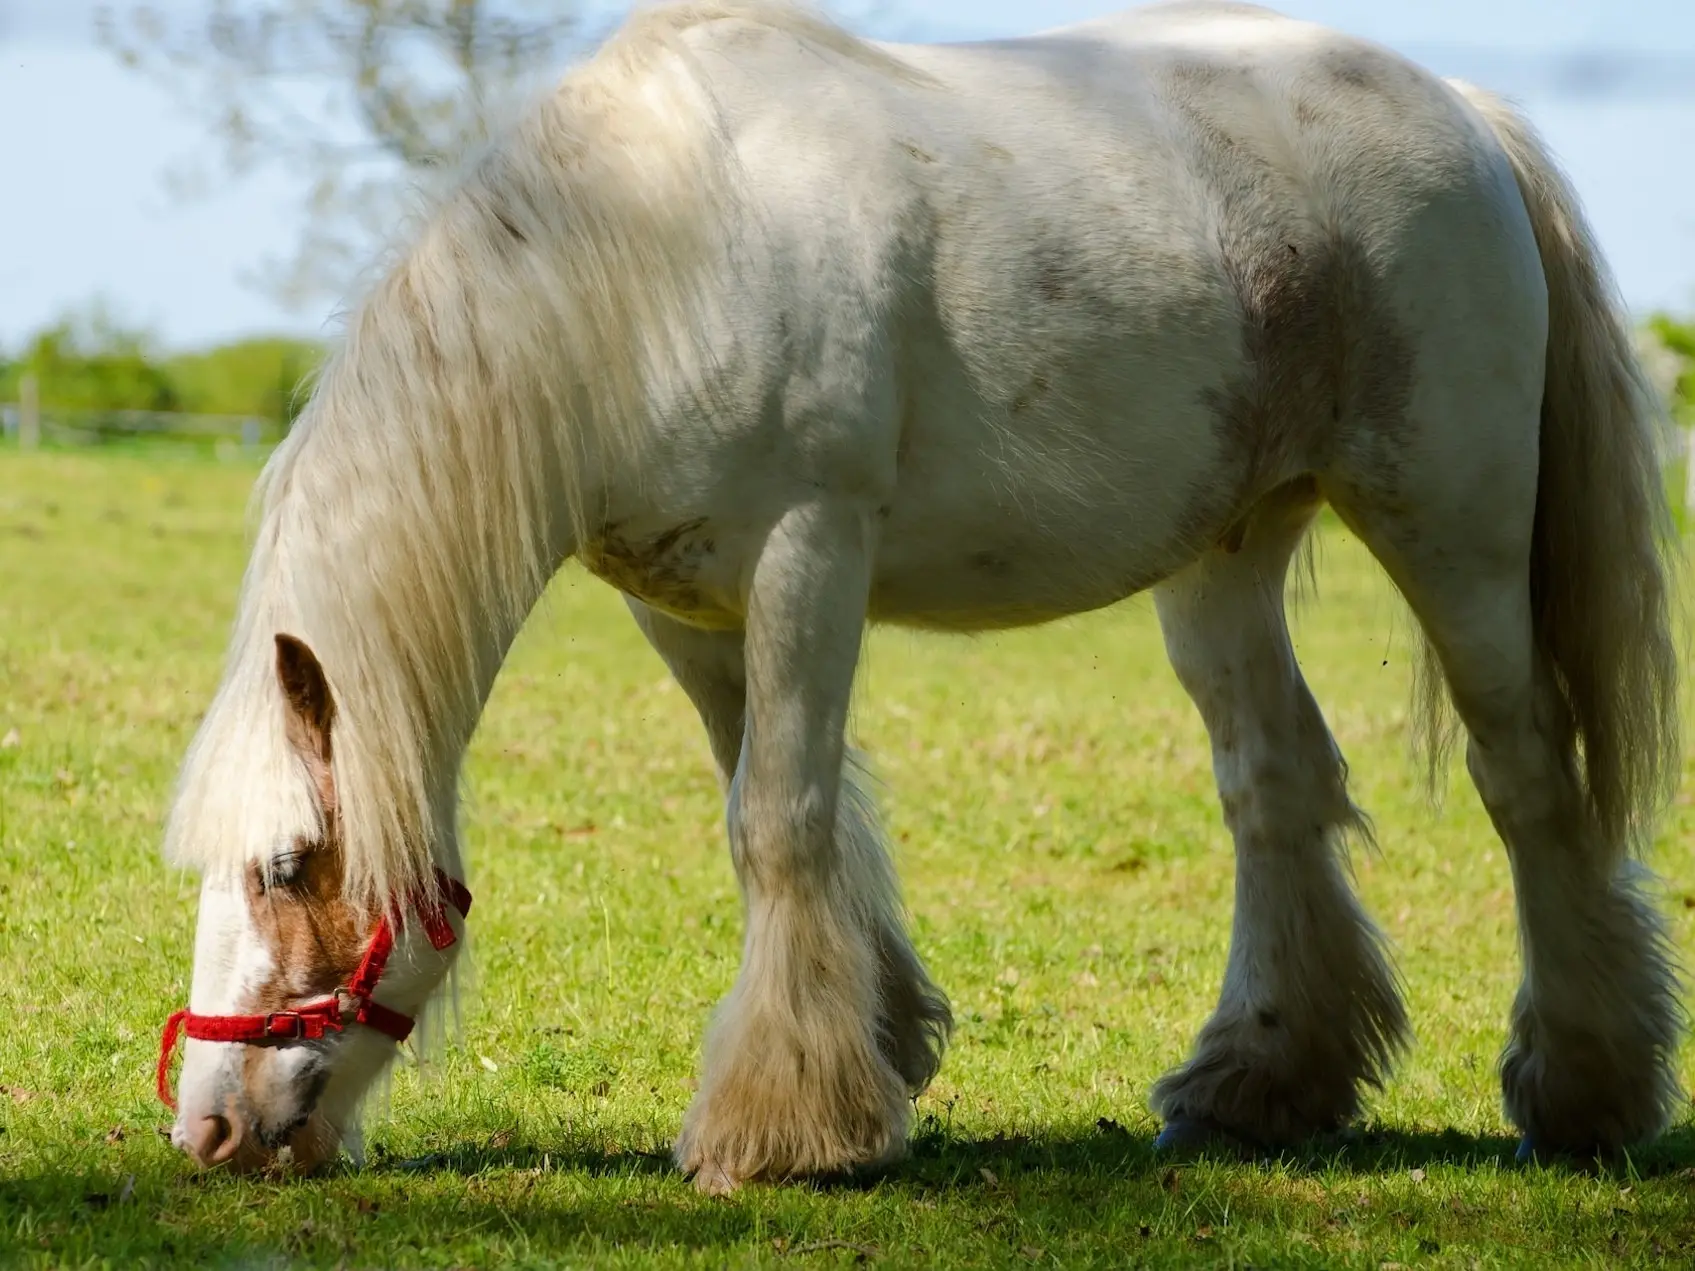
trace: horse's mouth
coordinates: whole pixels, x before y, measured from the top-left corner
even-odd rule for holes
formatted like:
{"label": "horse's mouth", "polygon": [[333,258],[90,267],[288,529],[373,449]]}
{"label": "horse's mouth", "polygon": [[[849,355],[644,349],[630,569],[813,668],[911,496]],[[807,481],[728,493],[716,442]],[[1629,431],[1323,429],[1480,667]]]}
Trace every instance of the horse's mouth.
{"label": "horse's mouth", "polygon": [[340,1146],[341,1134],[320,1112],[313,1110],[301,1114],[287,1123],[251,1126],[232,1155],[218,1163],[199,1162],[203,1169],[220,1169],[237,1174],[272,1172],[290,1175],[303,1175],[313,1173],[334,1158]]}
{"label": "horse's mouth", "polygon": [[340,1144],[340,1135],[316,1112],[285,1126],[266,1130],[247,1139],[230,1158],[220,1164],[201,1167],[236,1174],[276,1173],[281,1175],[302,1176],[314,1173],[336,1157]]}
{"label": "horse's mouth", "polygon": [[341,1143],[341,1134],[320,1112],[314,1111],[290,1126],[285,1133],[286,1161],[282,1160],[279,1153],[273,1153],[278,1159],[278,1164],[291,1175],[302,1176],[317,1172],[337,1156]]}
{"label": "horse's mouth", "polygon": [[273,1156],[284,1147],[292,1147],[296,1135],[304,1128],[313,1113],[303,1112],[285,1125],[269,1125],[259,1131],[259,1142],[264,1145],[264,1150]]}
{"label": "horse's mouth", "polygon": [[221,1171],[236,1174],[255,1174],[267,1170],[276,1162],[277,1150],[268,1145],[258,1136],[248,1136],[229,1158],[219,1163],[197,1162],[202,1170]]}
{"label": "horse's mouth", "polygon": [[[308,1173],[317,1168],[332,1156],[339,1145],[340,1135],[316,1108],[328,1077],[327,1071],[316,1069],[310,1072],[308,1083],[300,1102],[301,1111],[289,1121],[260,1126],[256,1137],[265,1157],[263,1165],[282,1164],[292,1173]],[[289,1154],[286,1163],[281,1158],[285,1151]]]}

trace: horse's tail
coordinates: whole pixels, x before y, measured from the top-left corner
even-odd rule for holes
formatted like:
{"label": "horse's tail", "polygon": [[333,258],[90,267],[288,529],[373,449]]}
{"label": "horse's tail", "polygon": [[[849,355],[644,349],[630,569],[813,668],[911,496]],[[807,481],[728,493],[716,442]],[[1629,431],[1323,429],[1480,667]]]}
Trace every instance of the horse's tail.
{"label": "horse's tail", "polygon": [[1548,297],[1549,331],[1540,435],[1540,469],[1530,565],[1534,631],[1539,654],[1553,673],[1581,755],[1587,796],[1601,834],[1610,845],[1641,847],[1661,806],[1675,787],[1680,764],[1674,580],[1669,567],[1677,542],[1658,455],[1660,414],[1611,280],[1575,194],[1530,124],[1506,103],[1468,84],[1452,85],[1487,121],[1511,163],[1541,256]]}

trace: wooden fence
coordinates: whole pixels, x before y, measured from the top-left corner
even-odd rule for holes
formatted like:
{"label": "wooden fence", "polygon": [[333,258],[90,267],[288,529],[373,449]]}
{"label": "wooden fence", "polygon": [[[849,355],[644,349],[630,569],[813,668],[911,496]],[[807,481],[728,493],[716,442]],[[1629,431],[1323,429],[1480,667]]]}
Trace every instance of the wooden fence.
{"label": "wooden fence", "polygon": [[0,403],[0,438],[23,449],[35,449],[45,444],[63,447],[96,446],[143,440],[189,444],[224,453],[259,453],[280,441],[285,428],[276,421],[253,417],[131,410],[73,410],[38,407],[27,398],[17,403]]}

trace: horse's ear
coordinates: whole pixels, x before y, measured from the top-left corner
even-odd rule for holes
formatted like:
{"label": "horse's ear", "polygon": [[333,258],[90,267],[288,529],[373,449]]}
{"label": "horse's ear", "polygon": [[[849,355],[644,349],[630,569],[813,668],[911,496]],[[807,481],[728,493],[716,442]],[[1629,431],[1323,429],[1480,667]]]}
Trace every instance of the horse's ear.
{"label": "horse's ear", "polygon": [[296,637],[280,633],[275,637],[277,675],[284,699],[286,735],[313,777],[325,814],[333,812],[336,802],[332,771],[332,730],[335,714],[334,702],[321,665],[310,647]]}

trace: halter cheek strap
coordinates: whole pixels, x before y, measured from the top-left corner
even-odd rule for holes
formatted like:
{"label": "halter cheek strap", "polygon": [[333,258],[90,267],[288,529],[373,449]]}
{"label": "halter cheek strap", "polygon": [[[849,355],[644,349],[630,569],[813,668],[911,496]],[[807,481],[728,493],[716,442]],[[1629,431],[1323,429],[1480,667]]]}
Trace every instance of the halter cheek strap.
{"label": "halter cheek strap", "polygon": [[[180,1035],[203,1041],[256,1044],[284,1041],[321,1039],[329,1032],[340,1032],[350,1023],[363,1024],[401,1043],[410,1035],[416,1020],[372,999],[394,946],[394,930],[386,914],[378,919],[363,958],[347,985],[328,997],[287,1010],[255,1015],[201,1015],[185,1009],[171,1014],[164,1028],[156,1074],[158,1098],[170,1109],[177,1108],[170,1087],[169,1067]],[[420,898],[413,902],[431,946],[441,952],[457,941],[443,904],[450,904],[464,917],[468,917],[473,898],[464,884],[436,869],[437,898],[429,903]]]}

